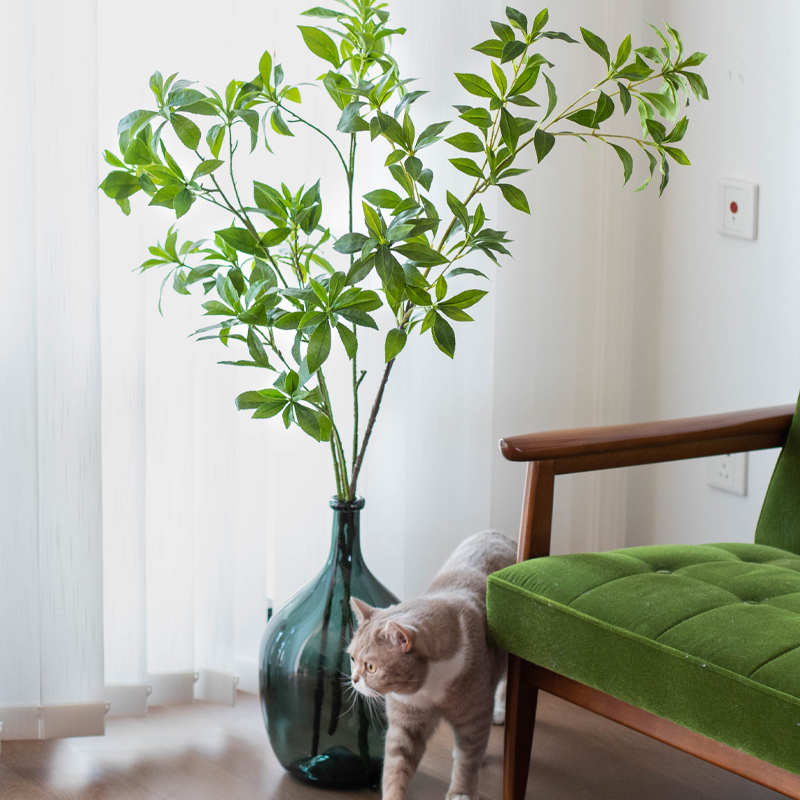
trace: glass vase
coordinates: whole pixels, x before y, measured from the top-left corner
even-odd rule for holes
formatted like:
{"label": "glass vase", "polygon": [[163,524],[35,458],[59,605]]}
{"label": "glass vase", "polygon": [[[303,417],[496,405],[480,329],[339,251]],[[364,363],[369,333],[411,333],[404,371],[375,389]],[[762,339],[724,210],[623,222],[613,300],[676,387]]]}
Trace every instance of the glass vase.
{"label": "glass vase", "polygon": [[386,722],[382,707],[367,705],[366,699],[349,687],[350,661],[346,651],[356,625],[350,605],[351,596],[377,607],[384,607],[398,602],[397,598],[375,578],[364,563],[360,546],[360,513],[365,504],[362,497],[348,503],[333,499],[329,502],[333,512],[332,541],[327,562],[319,574],[284,605],[269,622],[261,644],[259,677],[262,708],[271,746],[280,762],[289,773],[305,781],[332,788],[349,788],[379,783],[382,768]]}

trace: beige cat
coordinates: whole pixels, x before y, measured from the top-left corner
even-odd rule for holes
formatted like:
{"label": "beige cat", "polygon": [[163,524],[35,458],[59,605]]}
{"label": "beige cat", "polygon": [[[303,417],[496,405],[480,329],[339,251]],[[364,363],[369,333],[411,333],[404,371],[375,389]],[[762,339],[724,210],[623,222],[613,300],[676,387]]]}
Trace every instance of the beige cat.
{"label": "beige cat", "polygon": [[487,575],[515,562],[515,546],[499,532],[489,531],[470,536],[455,550],[424,594],[386,609],[375,609],[355,598],[351,603],[359,624],[350,646],[352,685],[365,697],[385,697],[388,722],[383,780],[383,800],[401,800],[420,762],[428,740],[442,717],[454,728],[456,746],[448,800],[478,800],[478,773],[484,756],[493,719],[496,687],[505,670],[506,655],[488,645],[485,602]]}

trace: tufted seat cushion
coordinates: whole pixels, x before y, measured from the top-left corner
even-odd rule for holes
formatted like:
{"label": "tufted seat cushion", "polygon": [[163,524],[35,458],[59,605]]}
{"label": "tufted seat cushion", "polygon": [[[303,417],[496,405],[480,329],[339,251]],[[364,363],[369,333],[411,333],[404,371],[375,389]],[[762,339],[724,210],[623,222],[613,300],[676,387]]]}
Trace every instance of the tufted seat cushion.
{"label": "tufted seat cushion", "polygon": [[800,555],[762,544],[716,544],[637,547],[603,553],[544,557],[517,564],[490,576],[487,599],[490,634],[497,645],[520,657],[789,770],[800,774]]}

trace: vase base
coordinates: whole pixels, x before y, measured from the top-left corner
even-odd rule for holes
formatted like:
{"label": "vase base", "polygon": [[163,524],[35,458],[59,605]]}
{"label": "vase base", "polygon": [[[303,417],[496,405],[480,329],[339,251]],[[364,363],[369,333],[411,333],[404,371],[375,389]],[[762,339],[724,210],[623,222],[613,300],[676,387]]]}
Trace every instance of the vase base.
{"label": "vase base", "polygon": [[383,763],[383,759],[371,758],[368,763],[345,747],[334,747],[317,756],[304,758],[293,762],[288,768],[289,773],[303,781],[327,788],[354,788],[379,785],[381,779]]}

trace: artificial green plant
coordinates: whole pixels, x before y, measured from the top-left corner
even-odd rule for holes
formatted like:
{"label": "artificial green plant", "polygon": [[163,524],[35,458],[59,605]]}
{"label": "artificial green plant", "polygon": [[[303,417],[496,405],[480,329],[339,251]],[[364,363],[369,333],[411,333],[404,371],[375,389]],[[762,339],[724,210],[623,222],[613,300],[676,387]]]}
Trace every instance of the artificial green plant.
{"label": "artificial green plant", "polygon": [[[453,358],[457,344],[454,324],[472,321],[468,309],[485,297],[485,274],[464,259],[473,253],[495,262],[508,254],[506,232],[490,227],[481,200],[485,192],[498,189],[511,207],[530,214],[528,199],[513,180],[550,155],[561,138],[611,146],[621,160],[625,184],[633,174],[634,153],[645,154],[648,175],[638,192],[660,171],[660,194],[668,184],[670,163],[690,164],[680,145],[689,124],[683,110],[691,97],[708,99],[704,80],[694,70],[706,56],[687,52],[676,29],[653,27],[657,45],[633,48],[629,34],[613,56],[602,38],[581,27],[582,43],[598,55],[598,81],[576,99],[560,105],[553,63],[536,49],[544,38],[581,45],[566,33],[550,30],[547,8],[532,19],[509,6],[506,21],[490,23],[495,35],[472,48],[488,57],[487,74],[456,73],[458,129],[443,144],[460,152],[448,160],[454,169],[475,179],[466,196],[447,190],[450,175],[437,176],[444,191],[433,192],[434,174],[425,162],[431,147],[442,146],[449,119],[417,130],[413,116],[426,91],[411,88],[389,48],[392,37],[407,31],[391,27],[386,3],[369,0],[333,0],[333,8],[312,8],[303,14],[320,22],[298,28],[307,47],[330,67],[316,81],[341,113],[335,130],[324,130],[302,111],[300,87],[285,82],[283,69],[266,51],[249,81],[232,80],[222,93],[155,72],[150,81],[156,108],[131,112],[119,122],[119,155],[104,152],[112,170],[100,186],[129,215],[132,195],[143,191],[152,206],[171,208],[180,220],[199,202],[218,208],[222,222],[208,239],[181,241],[174,225],[139,269],[163,268],[175,292],[186,295],[199,286],[205,313],[216,321],[196,332],[199,340],[212,338],[242,348],[242,358],[223,362],[278,376],[254,378],[255,388],[236,397],[237,406],[259,419],[281,416],[286,428],[294,424],[316,440],[329,443],[338,499],[352,501],[390,372],[411,333],[428,334],[443,353]],[[325,225],[320,181],[309,187],[273,186],[268,173],[244,187],[240,162],[260,144],[272,152],[274,136],[291,138],[299,125],[315,131],[345,175],[346,198],[323,195],[326,205],[347,203],[350,224],[345,232]],[[366,426],[361,431],[359,395],[365,372],[358,367],[359,343],[367,331],[380,328],[374,313],[387,306],[391,323],[385,334],[385,366]],[[349,449],[343,439],[324,371],[333,346],[345,348],[352,378],[353,437]],[[361,198],[354,197],[355,175],[364,150],[384,160],[385,180]],[[640,120],[636,135],[608,132],[609,124],[632,110]]]}

